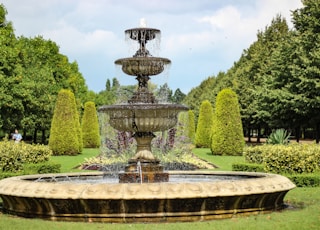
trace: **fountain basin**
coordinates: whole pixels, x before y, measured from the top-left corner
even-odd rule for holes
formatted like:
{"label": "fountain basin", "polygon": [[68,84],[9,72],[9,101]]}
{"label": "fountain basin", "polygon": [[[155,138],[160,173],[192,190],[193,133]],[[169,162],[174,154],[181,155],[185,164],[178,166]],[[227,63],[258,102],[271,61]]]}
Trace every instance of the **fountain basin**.
{"label": "fountain basin", "polygon": [[110,125],[114,128],[121,131],[144,132],[150,132],[163,131],[171,128],[175,126],[177,122],[177,116],[179,112],[188,110],[188,107],[183,105],[173,104],[158,104],[141,103],[137,104],[125,104],[119,105],[103,106],[99,108],[99,112],[107,112],[110,117]]}
{"label": "fountain basin", "polygon": [[243,215],[270,212],[282,208],[284,195],[296,186],[287,178],[276,174],[229,172],[174,171],[169,172],[171,181],[160,183],[133,183],[129,184],[117,182],[117,178],[112,177],[110,173],[95,172],[82,173],[52,174],[32,175],[7,178],[0,181],[0,196],[3,201],[3,212],[25,217],[40,218],[51,220],[97,222],[165,222],[188,221],[199,221],[232,217],[236,215]]}
{"label": "fountain basin", "polygon": [[150,76],[157,75],[163,72],[165,66],[171,63],[170,59],[158,57],[132,57],[130,58],[125,58],[119,59],[115,61],[115,64],[123,66],[122,67],[122,71],[127,74],[133,76]]}

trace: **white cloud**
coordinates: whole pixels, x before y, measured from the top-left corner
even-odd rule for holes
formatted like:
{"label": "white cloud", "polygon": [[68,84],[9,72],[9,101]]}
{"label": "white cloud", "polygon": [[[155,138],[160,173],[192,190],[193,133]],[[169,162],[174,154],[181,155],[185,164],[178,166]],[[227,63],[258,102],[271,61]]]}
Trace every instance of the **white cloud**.
{"label": "white cloud", "polygon": [[115,59],[133,55],[134,51],[125,44],[124,30],[130,28],[138,26],[140,17],[146,18],[148,26],[161,29],[162,33],[160,56],[173,60],[169,81],[173,89],[178,88],[185,89],[185,93],[190,89],[200,84],[203,79],[222,70],[227,70],[240,57],[242,50],[247,48],[256,38],[257,31],[264,29],[278,13],[287,18],[290,24],[290,11],[302,7],[301,0],[253,0],[249,1],[227,0],[222,1],[206,0],[151,0],[147,1],[143,0],[67,0],[2,0],[8,11],[8,19],[12,21],[17,35],[23,35],[29,37],[41,35],[56,42],[60,47],[61,52],[69,57],[70,61],[77,60],[90,89],[98,91],[104,88],[106,76],[110,78],[115,77],[115,68],[113,64]]}

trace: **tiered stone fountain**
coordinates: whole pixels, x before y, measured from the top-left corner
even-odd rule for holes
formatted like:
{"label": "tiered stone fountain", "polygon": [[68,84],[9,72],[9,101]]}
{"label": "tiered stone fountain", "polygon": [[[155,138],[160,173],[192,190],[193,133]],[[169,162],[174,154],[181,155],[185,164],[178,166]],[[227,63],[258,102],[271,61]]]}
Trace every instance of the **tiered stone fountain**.
{"label": "tiered stone fountain", "polygon": [[127,104],[101,107],[100,111],[109,113],[111,125],[118,130],[133,131],[137,144],[136,155],[130,160],[124,171],[119,174],[119,178],[114,178],[112,173],[101,172],[34,175],[21,176],[0,180],[0,196],[3,202],[3,211],[9,213],[25,217],[40,218],[52,220],[96,222],[157,222],[196,221],[227,218],[237,215],[268,212],[283,208],[283,199],[286,193],[295,186],[290,180],[280,175],[261,173],[183,171],[165,172],[159,161],[153,155],[151,151],[151,141],[154,136],[153,132],[165,130],[174,126],[177,121],[177,114],[187,108],[181,105],[167,104],[158,103],[147,87],[149,78],[162,72],[165,65],[171,63],[167,58],[152,57],[146,47],[147,42],[155,38],[161,32],[157,29],[145,28],[136,28],[125,31],[131,38],[139,42],[140,48],[133,57],[116,60],[116,64],[121,65],[124,72],[137,78],[139,84],[136,92]]}
{"label": "tiered stone fountain", "polygon": [[[119,174],[120,183],[145,182],[166,182],[170,179],[168,172],[164,172],[159,160],[154,157],[151,151],[151,141],[155,136],[153,132],[167,130],[175,126],[177,122],[177,116],[180,111],[187,110],[186,106],[175,104],[162,104],[158,103],[153,94],[148,89],[148,82],[151,76],[160,74],[164,69],[166,65],[171,63],[170,59],[151,56],[150,52],[146,49],[147,42],[154,39],[160,35],[160,30],[151,28],[140,27],[126,30],[125,32],[130,39],[136,40],[139,44],[139,48],[133,57],[116,60],[115,63],[122,66],[122,71],[129,75],[135,76],[138,82],[138,88],[127,104],[108,106],[104,106],[99,109],[102,112],[107,112],[110,117],[110,122],[111,126],[120,131],[130,131],[134,133],[133,137],[135,138],[137,145],[136,155],[129,161],[124,173]],[[140,173],[137,174],[137,168]]]}

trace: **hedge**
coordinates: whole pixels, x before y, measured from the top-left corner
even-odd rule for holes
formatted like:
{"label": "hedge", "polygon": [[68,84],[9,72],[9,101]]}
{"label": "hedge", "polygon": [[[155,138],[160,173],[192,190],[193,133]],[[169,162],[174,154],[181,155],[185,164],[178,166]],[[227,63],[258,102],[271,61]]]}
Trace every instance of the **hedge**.
{"label": "hedge", "polygon": [[5,140],[0,142],[0,170],[3,172],[14,172],[23,171],[23,164],[35,164],[48,161],[51,155],[52,155],[52,151],[47,146],[41,145],[33,145],[27,144],[23,142],[19,143],[16,143],[12,141]]}

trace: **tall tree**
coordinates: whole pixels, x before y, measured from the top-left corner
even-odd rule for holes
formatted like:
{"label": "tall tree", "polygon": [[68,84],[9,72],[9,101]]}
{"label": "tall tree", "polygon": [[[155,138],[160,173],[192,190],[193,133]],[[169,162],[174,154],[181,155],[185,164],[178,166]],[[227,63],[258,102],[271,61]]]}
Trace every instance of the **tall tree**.
{"label": "tall tree", "polygon": [[298,104],[303,107],[298,108],[306,113],[311,125],[315,127],[317,131],[316,136],[316,142],[319,143],[320,139],[320,116],[319,118],[320,110],[320,25],[319,21],[320,15],[320,2],[317,0],[303,0],[302,2],[304,6],[300,9],[293,11],[293,23],[297,32],[297,44],[295,52],[293,56],[292,75],[293,81],[297,90],[295,98]]}
{"label": "tall tree", "polygon": [[177,89],[176,89],[173,96],[172,97],[172,102],[177,103],[181,103],[185,97],[186,96],[179,88]]}
{"label": "tall tree", "polygon": [[21,102],[15,98],[15,93],[18,93],[14,86],[19,83],[20,79],[15,77],[16,65],[16,61],[18,57],[18,53],[15,47],[17,41],[14,32],[13,28],[12,23],[7,21],[6,17],[7,11],[3,4],[0,4],[0,128],[8,132],[12,132],[16,128],[21,129],[20,121],[23,116],[23,106]]}
{"label": "tall tree", "polygon": [[260,94],[265,92],[265,80],[270,74],[270,66],[272,54],[277,51],[279,46],[284,42],[289,32],[288,26],[285,19],[278,14],[271,22],[271,25],[267,26],[263,31],[259,31],[257,35],[257,40],[247,49],[243,53],[241,57],[228,72],[227,74],[233,76],[233,89],[239,97],[239,100],[241,108],[242,122],[248,133],[249,139],[252,128],[258,129],[259,134],[261,127],[266,126],[271,119],[270,114],[266,111],[261,112],[260,107],[264,102]]}

